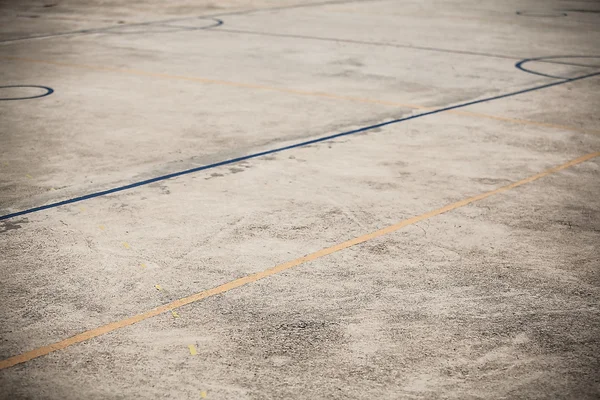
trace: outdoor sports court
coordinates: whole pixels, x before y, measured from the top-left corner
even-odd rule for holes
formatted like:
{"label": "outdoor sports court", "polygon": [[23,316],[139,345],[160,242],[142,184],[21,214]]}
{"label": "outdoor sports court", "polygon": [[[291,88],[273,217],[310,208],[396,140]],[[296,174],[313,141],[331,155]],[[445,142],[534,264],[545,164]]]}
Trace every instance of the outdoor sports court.
{"label": "outdoor sports court", "polygon": [[600,4],[592,0],[509,1],[371,0],[308,1],[288,0],[158,1],[2,0],[0,8],[0,399],[596,399],[600,392]]}

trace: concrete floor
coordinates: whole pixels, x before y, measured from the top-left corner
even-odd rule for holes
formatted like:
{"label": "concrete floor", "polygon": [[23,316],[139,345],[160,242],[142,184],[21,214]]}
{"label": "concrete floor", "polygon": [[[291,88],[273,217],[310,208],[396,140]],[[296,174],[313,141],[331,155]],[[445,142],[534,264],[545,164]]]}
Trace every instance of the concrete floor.
{"label": "concrete floor", "polygon": [[0,399],[128,399],[133,398],[220,399],[597,399],[600,391],[600,1],[355,0],[327,1],[274,0],[180,1],[1,0],[0,5]]}

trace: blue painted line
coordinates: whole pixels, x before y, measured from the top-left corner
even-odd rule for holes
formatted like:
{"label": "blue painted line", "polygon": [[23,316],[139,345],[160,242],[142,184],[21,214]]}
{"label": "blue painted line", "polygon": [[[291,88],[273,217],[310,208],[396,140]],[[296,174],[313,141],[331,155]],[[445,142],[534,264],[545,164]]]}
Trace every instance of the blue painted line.
{"label": "blue painted line", "polygon": [[53,93],[54,91],[52,88],[44,86],[36,85],[9,85],[5,86],[0,86],[0,89],[9,88],[36,88],[45,90],[47,92],[37,95],[26,97],[0,98],[0,101],[4,101],[25,100],[39,98],[47,96]]}
{"label": "blue painted line", "polygon": [[[516,68],[524,72],[536,75],[554,79],[570,79],[565,77],[557,76],[546,74],[530,69],[524,67],[525,64],[532,62],[537,62],[554,63],[548,60],[562,59],[569,58],[585,58],[600,59],[600,56],[586,56],[568,55],[566,56],[550,56],[533,58],[529,58],[522,60],[515,64]],[[560,64],[578,66],[583,66],[581,65],[567,63],[557,63]],[[592,68],[596,66],[588,66],[586,65],[582,67],[588,67]]]}
{"label": "blue painted line", "polygon": [[543,89],[600,75],[600,72],[577,77],[521,90],[505,94],[455,105],[430,111],[361,128],[318,138],[294,144],[227,160],[203,166],[156,177],[122,186],[77,197],[62,201],[41,206],[1,216],[0,220],[4,220],[41,211],[90,199],[124,191],[157,182],[193,173],[244,161],[309,145],[359,133],[419,118],[469,106],[514,96]]}

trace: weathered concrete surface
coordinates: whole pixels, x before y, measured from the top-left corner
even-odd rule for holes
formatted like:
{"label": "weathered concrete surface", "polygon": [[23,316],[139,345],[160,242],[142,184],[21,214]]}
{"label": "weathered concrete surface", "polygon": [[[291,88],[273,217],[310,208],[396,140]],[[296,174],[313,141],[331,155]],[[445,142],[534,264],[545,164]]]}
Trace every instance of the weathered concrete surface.
{"label": "weathered concrete surface", "polygon": [[[0,215],[14,212],[165,174],[454,105],[560,81],[516,70],[513,65],[523,58],[557,56],[561,58],[531,62],[524,67],[543,74],[571,79],[600,71],[600,16],[597,2],[393,2],[299,2],[249,1],[217,2],[134,2],[124,6],[116,2],[2,2],[0,85],[49,85],[55,93],[32,100],[0,101]],[[600,394],[600,312],[600,161],[593,160],[268,278],[178,309],[178,319],[168,313],[0,371],[0,398],[202,398],[227,399],[382,398],[597,398]],[[1,360],[251,274],[477,194],[491,190],[600,149],[600,77],[593,77],[395,124],[52,209],[0,221]],[[34,95],[35,89],[0,89],[0,97]],[[202,30],[213,21],[191,17],[213,15],[225,24]],[[90,33],[63,33],[103,27],[117,28]],[[172,19],[169,24],[130,25]]]}

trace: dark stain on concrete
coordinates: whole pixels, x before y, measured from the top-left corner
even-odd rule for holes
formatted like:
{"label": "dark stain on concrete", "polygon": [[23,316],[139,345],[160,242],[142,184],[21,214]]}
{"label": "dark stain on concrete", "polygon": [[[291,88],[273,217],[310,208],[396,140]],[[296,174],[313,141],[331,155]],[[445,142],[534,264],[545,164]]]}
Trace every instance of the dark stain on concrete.
{"label": "dark stain on concrete", "polygon": [[16,230],[22,228],[22,224],[28,223],[28,219],[22,219],[17,221],[9,220],[4,221],[0,222],[0,233],[4,233],[12,230]]}

